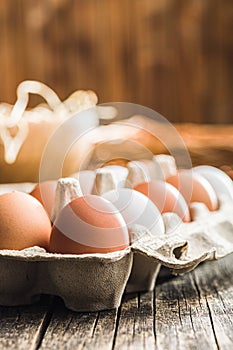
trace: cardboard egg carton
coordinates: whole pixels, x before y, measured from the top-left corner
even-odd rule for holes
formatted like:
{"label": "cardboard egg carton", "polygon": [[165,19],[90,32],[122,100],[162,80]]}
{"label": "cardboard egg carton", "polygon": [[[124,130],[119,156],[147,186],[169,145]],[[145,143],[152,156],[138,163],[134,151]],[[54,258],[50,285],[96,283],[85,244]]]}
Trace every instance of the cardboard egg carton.
{"label": "cardboard egg carton", "polygon": [[[77,311],[96,311],[115,308],[119,307],[123,292],[148,291],[153,289],[161,265],[168,267],[173,274],[179,274],[187,272],[195,268],[202,261],[219,259],[233,252],[233,202],[225,197],[221,197],[219,210],[210,212],[203,203],[193,203],[191,207],[193,222],[183,224],[175,213],[166,213],[162,215],[165,225],[166,234],[156,236],[143,227],[135,224],[131,230],[133,241],[132,245],[127,249],[107,254],[55,254],[46,252],[42,247],[32,247],[20,251],[12,250],[0,250],[0,305],[15,305],[30,304],[39,298],[40,294],[48,294],[60,296],[68,308]],[[29,183],[12,185],[0,185],[0,194],[14,189],[30,192],[34,185]],[[136,174],[131,172],[132,179],[137,178]],[[171,172],[172,168],[166,167],[166,172]]]}

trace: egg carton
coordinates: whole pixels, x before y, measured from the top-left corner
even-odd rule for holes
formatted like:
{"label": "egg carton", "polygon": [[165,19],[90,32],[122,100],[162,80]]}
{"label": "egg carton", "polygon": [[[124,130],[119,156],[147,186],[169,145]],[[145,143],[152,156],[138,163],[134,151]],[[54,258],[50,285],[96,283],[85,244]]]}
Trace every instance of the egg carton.
{"label": "egg carton", "polygon": [[[77,311],[97,311],[116,308],[120,305],[121,299],[124,292],[143,291],[153,290],[160,266],[168,267],[172,274],[184,273],[193,269],[202,261],[219,259],[233,252],[233,220],[232,216],[233,208],[232,202],[223,197],[220,201],[219,211],[211,212],[201,203],[194,203],[191,208],[193,221],[189,223],[180,223],[180,219],[173,213],[162,214],[166,230],[166,235],[156,237],[143,227],[135,225],[133,229],[135,241],[128,249],[105,254],[59,254],[49,253],[38,247],[32,247],[20,251],[12,250],[0,250],[0,304],[10,306],[28,304],[35,302],[41,294],[49,294],[61,297],[68,308]],[[23,184],[24,189],[28,188],[28,184]]]}

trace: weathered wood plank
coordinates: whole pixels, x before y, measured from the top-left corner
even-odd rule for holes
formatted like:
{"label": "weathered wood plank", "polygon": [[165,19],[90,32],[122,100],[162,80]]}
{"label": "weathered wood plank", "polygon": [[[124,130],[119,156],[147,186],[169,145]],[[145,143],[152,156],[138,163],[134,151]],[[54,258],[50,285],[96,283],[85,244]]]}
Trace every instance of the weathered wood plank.
{"label": "weathered wood plank", "polygon": [[137,297],[128,295],[122,304],[121,309],[119,314],[118,325],[116,332],[116,336],[114,349],[153,349],[155,345],[154,328],[153,295],[154,294],[150,292],[145,294],[139,294]]}
{"label": "weathered wood plank", "polygon": [[210,318],[217,345],[221,349],[233,349],[233,273],[232,275],[233,270],[232,265],[233,259],[229,258],[219,262],[217,269],[213,268],[208,264],[204,265],[202,270],[193,271],[193,273],[200,296],[206,300],[206,305],[208,308]]}
{"label": "weathered wood plank", "polygon": [[157,286],[156,291],[155,330],[156,332],[156,341],[158,349],[181,349],[185,348],[195,349],[199,348],[206,349],[217,349],[210,319],[209,318],[209,313],[204,301],[199,299],[199,297],[190,275],[182,276],[161,285]]}
{"label": "weathered wood plank", "polygon": [[27,350],[25,349],[36,350],[40,345],[40,343],[48,324],[51,316],[51,309],[52,307],[51,298],[45,298],[45,300],[37,304],[29,306],[13,307],[6,307],[0,306],[0,349],[16,350]]}
{"label": "weathered wood plank", "polygon": [[44,349],[48,350],[53,349],[95,349],[93,348],[102,349],[112,349],[112,346],[114,337],[117,312],[116,310],[104,311],[103,312],[81,313],[73,312],[67,309],[59,299],[57,302],[49,325],[40,349]]}
{"label": "weathered wood plank", "polygon": [[153,329],[154,325],[153,312],[153,293],[149,293],[142,295],[126,296],[119,311],[116,310],[104,311],[97,313],[77,313],[67,310],[60,301],[56,306],[46,333],[42,342],[40,349],[69,349],[73,348],[78,349],[136,349],[134,348],[151,349],[154,347],[154,338]]}
{"label": "weathered wood plank", "polygon": [[220,261],[203,264],[191,273],[164,282],[156,286],[155,314],[155,322],[156,342],[158,349],[229,349],[233,348],[232,319],[233,298],[232,275],[233,269],[232,265],[233,259],[232,255]]}

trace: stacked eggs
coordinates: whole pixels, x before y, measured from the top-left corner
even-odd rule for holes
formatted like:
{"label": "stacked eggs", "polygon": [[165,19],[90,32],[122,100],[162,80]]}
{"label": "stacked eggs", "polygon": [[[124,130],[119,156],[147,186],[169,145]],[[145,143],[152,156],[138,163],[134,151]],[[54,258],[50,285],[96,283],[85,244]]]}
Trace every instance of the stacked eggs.
{"label": "stacked eggs", "polygon": [[133,161],[128,163],[126,167],[115,165],[109,165],[94,171],[89,170],[81,171],[68,178],[61,179],[57,181],[45,181],[35,186],[30,194],[15,191],[0,195],[0,249],[23,249],[31,246],[38,245],[53,253],[73,254],[106,253],[124,249],[128,247],[135,239],[134,229],[137,225],[145,227],[153,236],[165,234],[165,227],[163,217],[164,213],[171,212],[176,214],[179,220],[188,224],[192,220],[191,207],[193,202],[202,202],[211,212],[219,209],[219,200],[223,194],[233,201],[233,188],[232,181],[225,173],[218,169],[210,166],[199,166],[192,169],[177,170],[175,162],[171,156],[159,155],[150,160]]}

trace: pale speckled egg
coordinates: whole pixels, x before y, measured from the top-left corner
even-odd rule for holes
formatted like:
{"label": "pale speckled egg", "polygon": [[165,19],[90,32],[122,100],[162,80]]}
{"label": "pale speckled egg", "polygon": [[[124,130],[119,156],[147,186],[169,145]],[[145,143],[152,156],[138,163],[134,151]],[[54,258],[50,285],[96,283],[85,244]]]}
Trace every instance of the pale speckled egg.
{"label": "pale speckled egg", "polygon": [[44,207],[50,219],[51,217],[54,204],[56,188],[57,186],[57,181],[55,180],[49,180],[37,184],[34,188],[30,193],[35,198],[40,201],[40,202]]}
{"label": "pale speckled egg", "polygon": [[207,179],[201,175],[191,170],[179,170],[176,175],[168,177],[166,181],[176,187],[181,193],[184,197],[187,203],[196,202],[200,202],[205,204],[210,211],[218,210],[218,199],[216,194],[213,188]]}
{"label": "pale speckled egg", "polygon": [[134,189],[140,192],[149,197],[151,201],[155,204],[161,213],[172,212],[176,213],[184,222],[189,222],[191,219],[189,209],[187,204],[184,198],[178,190],[173,186],[163,181],[155,180],[150,182],[138,184]]}
{"label": "pale speckled egg", "polygon": [[109,201],[101,197],[94,195],[89,195],[81,197],[77,197],[65,206],[61,211],[54,223],[50,240],[49,251],[54,253],[73,254],[98,253],[106,253],[126,249],[129,245],[129,233],[125,222],[122,216],[114,205]]}
{"label": "pale speckled egg", "polygon": [[48,250],[48,246],[51,232],[51,223],[45,210],[39,201],[28,194],[15,191],[16,192],[11,192],[0,195],[0,249],[21,250],[33,246],[39,246]]}

